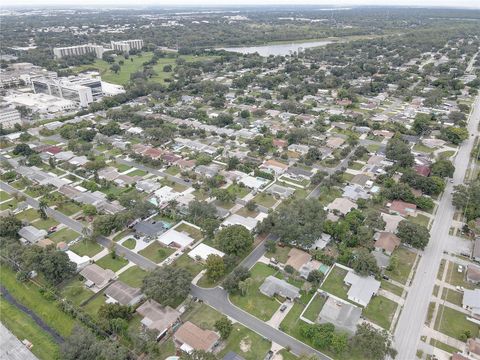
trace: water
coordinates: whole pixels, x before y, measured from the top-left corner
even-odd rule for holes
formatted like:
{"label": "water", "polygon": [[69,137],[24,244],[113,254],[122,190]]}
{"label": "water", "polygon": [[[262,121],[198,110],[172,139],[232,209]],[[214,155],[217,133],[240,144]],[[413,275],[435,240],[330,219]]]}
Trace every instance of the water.
{"label": "water", "polygon": [[302,51],[307,48],[317,47],[324,46],[328,44],[332,43],[332,41],[313,41],[311,42],[295,43],[287,44],[265,45],[260,46],[238,47],[220,48],[217,50],[224,50],[232,52],[238,52],[244,54],[248,54],[258,52],[259,56],[264,56],[266,57],[271,55],[278,56],[288,55],[293,52],[297,52]]}

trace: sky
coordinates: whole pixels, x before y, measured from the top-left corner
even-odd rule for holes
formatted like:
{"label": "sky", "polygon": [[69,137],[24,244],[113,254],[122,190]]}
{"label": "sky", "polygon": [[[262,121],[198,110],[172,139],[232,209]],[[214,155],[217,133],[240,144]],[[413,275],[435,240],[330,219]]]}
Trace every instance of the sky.
{"label": "sky", "polygon": [[346,5],[350,6],[355,5],[375,5],[380,6],[384,5],[393,6],[440,7],[464,7],[480,9],[480,0],[232,0],[143,0],[139,1],[129,0],[2,0],[2,6],[38,6],[49,5],[66,7],[71,6],[86,6],[90,7],[101,6],[106,6],[110,7],[119,6],[129,6],[133,7],[150,6],[154,5],[157,6],[211,6],[264,5],[298,5],[302,4],[311,5],[329,5],[342,6]]}

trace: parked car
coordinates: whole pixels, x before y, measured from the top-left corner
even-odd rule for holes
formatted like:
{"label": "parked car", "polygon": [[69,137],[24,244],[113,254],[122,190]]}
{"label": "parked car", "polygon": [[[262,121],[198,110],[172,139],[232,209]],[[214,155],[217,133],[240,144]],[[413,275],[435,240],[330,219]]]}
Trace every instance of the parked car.
{"label": "parked car", "polygon": [[463,266],[462,265],[458,265],[457,271],[460,273],[464,272],[463,271]]}
{"label": "parked car", "polygon": [[389,277],[386,275],[382,275],[382,278],[386,280],[389,280]]}
{"label": "parked car", "polygon": [[456,286],[456,290],[460,292],[464,292],[464,287],[460,286]]}
{"label": "parked car", "polygon": [[273,356],[273,351],[270,350],[270,352],[269,350],[264,359],[265,360],[270,360]]}
{"label": "parked car", "polygon": [[285,304],[281,306],[280,311],[280,312],[284,312],[287,308],[287,304],[286,306]]}

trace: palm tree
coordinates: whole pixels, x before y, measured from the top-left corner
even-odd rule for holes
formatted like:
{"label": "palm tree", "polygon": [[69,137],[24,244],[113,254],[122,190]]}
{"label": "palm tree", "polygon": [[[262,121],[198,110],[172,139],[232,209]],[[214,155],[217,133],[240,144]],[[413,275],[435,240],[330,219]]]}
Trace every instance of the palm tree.
{"label": "palm tree", "polygon": [[48,209],[48,204],[46,200],[42,198],[39,202],[39,207],[38,212],[41,218],[44,220],[48,218],[48,216],[46,212],[46,209]]}

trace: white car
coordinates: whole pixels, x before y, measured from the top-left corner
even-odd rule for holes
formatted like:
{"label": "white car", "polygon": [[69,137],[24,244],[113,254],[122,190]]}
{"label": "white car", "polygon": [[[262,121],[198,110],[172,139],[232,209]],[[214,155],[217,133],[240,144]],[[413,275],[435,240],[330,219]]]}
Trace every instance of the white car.
{"label": "white car", "polygon": [[464,272],[463,271],[463,266],[462,265],[458,265],[457,271],[460,273]]}
{"label": "white car", "polygon": [[456,286],[456,290],[460,292],[464,292],[464,288],[461,286]]}

